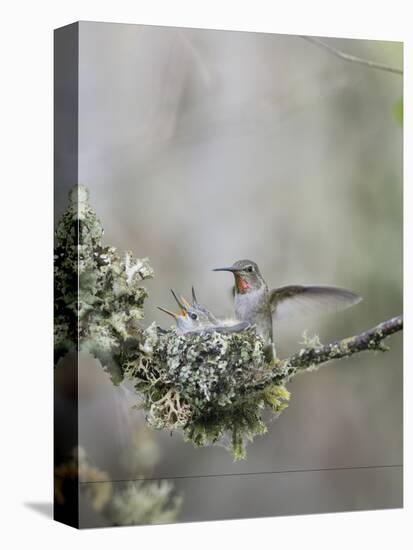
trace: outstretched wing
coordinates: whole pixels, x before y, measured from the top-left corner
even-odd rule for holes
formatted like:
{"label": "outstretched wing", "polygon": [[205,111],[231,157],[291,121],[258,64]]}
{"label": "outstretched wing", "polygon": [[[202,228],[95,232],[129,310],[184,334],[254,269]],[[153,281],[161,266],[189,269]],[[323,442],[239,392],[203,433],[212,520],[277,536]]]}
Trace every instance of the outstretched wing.
{"label": "outstretched wing", "polygon": [[361,301],[361,296],[349,290],[341,288],[326,286],[307,286],[293,285],[283,287],[270,291],[270,300],[272,313],[275,320],[288,319],[296,317],[304,317],[324,313],[335,312],[351,306]]}

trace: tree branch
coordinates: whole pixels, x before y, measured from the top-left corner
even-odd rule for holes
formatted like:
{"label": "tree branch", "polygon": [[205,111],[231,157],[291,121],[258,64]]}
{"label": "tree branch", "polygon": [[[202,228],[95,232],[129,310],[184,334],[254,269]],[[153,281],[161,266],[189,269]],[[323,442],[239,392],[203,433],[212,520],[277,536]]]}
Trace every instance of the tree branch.
{"label": "tree branch", "polygon": [[337,341],[324,345],[304,348],[290,357],[281,361],[264,380],[260,380],[259,384],[254,385],[254,389],[259,390],[269,383],[285,382],[301,371],[310,370],[315,367],[325,364],[333,360],[345,358],[357,353],[368,350],[385,351],[389,349],[384,343],[384,339],[394,333],[403,330],[403,319],[401,315],[387,320],[372,328],[359,334]]}
{"label": "tree branch", "polygon": [[393,73],[394,74],[403,75],[403,70],[385,64],[362,58],[346,53],[323,41],[318,38],[314,37],[306,36],[301,36],[299,37],[322,48],[326,50],[337,57],[343,60],[362,65],[372,68]]}

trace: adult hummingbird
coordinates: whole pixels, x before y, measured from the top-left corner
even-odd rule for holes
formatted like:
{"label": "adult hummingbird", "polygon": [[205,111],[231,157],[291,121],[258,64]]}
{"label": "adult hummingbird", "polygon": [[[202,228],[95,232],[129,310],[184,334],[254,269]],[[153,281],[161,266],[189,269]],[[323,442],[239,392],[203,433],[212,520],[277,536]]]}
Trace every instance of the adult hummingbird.
{"label": "adult hummingbird", "polygon": [[255,325],[257,334],[262,337],[267,346],[273,350],[269,355],[276,356],[273,342],[273,321],[296,316],[303,316],[313,313],[336,311],[343,309],[357,303],[362,299],[358,294],[346,289],[329,286],[314,286],[292,285],[269,290],[267,285],[256,263],[250,260],[239,260],[229,267],[217,268],[213,271],[228,271],[233,273],[235,279],[234,298],[235,314],[238,319]]}

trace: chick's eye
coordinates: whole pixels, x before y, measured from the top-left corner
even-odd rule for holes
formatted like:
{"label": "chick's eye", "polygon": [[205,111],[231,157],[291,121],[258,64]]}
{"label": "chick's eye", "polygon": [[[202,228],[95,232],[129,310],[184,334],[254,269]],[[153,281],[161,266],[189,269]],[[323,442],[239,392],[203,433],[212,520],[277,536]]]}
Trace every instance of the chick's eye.
{"label": "chick's eye", "polygon": [[195,313],[191,313],[190,315],[191,319],[195,320],[197,319],[197,315]]}
{"label": "chick's eye", "polygon": [[250,265],[251,266],[247,266],[246,269],[247,272],[251,272],[253,271],[253,267]]}

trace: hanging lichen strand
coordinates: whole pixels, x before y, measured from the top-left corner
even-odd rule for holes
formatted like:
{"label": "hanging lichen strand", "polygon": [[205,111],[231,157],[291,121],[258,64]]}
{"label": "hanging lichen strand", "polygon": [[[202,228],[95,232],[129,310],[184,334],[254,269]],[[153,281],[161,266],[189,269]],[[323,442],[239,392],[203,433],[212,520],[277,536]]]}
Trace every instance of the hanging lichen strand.
{"label": "hanging lichen strand", "polygon": [[155,429],[182,432],[185,440],[199,447],[214,444],[226,446],[237,460],[245,457],[245,443],[268,430],[262,416],[269,409],[274,419],[287,406],[289,394],[284,385],[295,375],[336,359],[340,359],[365,350],[386,351],[383,340],[404,327],[401,316],[385,321],[376,327],[350,338],[324,345],[317,340],[307,339],[303,348],[291,357],[266,363],[263,340],[256,335],[254,327],[237,333],[206,332],[178,335],[174,330],[166,331],[153,324],[144,329],[141,323],[144,316],[144,301],[148,293],[141,283],[154,275],[147,259],[134,259],[130,251],[120,257],[115,248],[102,245],[103,229],[88,201],[88,190],[79,186],[71,191],[69,205],[57,228],[55,256],[55,346],[56,362],[67,352],[79,350],[92,353],[109,373],[113,382],[118,385],[126,376],[135,386],[138,406],[144,410],[148,424]]}

